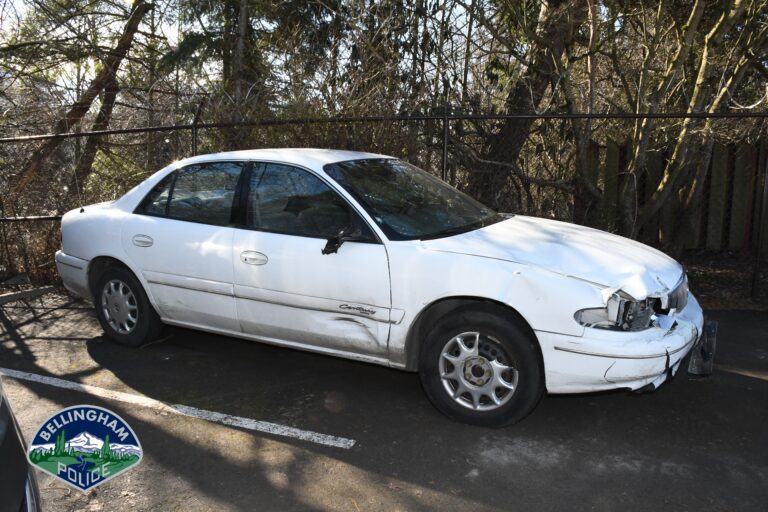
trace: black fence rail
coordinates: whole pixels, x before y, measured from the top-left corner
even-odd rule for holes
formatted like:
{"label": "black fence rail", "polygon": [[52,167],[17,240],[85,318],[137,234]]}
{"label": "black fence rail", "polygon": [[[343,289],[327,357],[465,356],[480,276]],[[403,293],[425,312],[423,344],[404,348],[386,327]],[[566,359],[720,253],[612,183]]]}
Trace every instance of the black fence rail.
{"label": "black fence rail", "polygon": [[[751,268],[750,291],[755,299],[765,287],[764,265],[768,250],[768,112],[565,114],[525,114],[515,115],[455,113],[444,107],[428,114],[260,119],[241,122],[202,122],[199,108],[191,123],[94,131],[0,137],[0,164],[13,170],[0,179],[0,186],[9,190],[0,197],[0,272],[26,272],[44,282],[53,279],[52,254],[59,245],[57,224],[62,212],[86,203],[115,198],[170,161],[203,152],[264,147],[307,146],[368,150],[400,156],[434,173],[460,189],[471,189],[477,167],[487,166],[484,172],[503,173],[515,168],[496,195],[515,197],[501,208],[519,213],[548,216],[622,233],[622,216],[626,225],[627,181],[633,153],[632,133],[640,121],[700,122],[692,128],[704,131],[703,122],[719,122],[736,135],[747,120],[755,127],[748,136],[717,137],[711,147],[695,146],[685,164],[692,169],[707,167],[701,190],[691,185],[680,193],[669,195],[655,214],[632,236],[655,247],[670,248],[680,231],[673,229],[691,204],[683,195],[697,193],[702,196],[694,202],[698,212],[687,230],[685,242],[677,244],[684,250],[746,255]],[[482,158],[483,133],[506,121],[529,121],[532,130],[518,162],[485,162]],[[668,172],[664,165],[673,157],[674,146],[661,138],[643,149],[645,171],[630,191],[637,210],[650,202]],[[11,185],[25,156],[41,143],[58,139],[62,144],[38,179],[9,204]],[[102,143],[88,176],[78,175],[86,141],[93,139]],[[583,162],[577,165],[575,130],[585,121],[604,123],[581,142]],[[585,199],[584,188],[598,190],[599,198]]]}
{"label": "black fence rail", "polygon": [[[684,119],[768,119],[768,112],[759,112],[745,113],[741,112],[689,113],[682,112],[662,113],[572,113],[512,114],[462,114],[450,113],[446,107],[443,114],[419,115],[340,116],[328,117],[309,117],[285,119],[265,119],[234,122],[199,122],[199,110],[193,123],[103,130],[97,131],[57,133],[0,137],[1,144],[61,139],[60,140],[114,135],[160,133],[187,131],[191,133],[192,156],[197,154],[199,134],[201,130],[250,127],[270,127],[292,125],[334,124],[438,122],[442,123],[442,147],[444,156],[448,155],[450,122],[461,121],[539,120],[638,120],[655,119],[659,120]],[[441,178],[445,180],[447,176],[447,158],[443,158]]]}
{"label": "black fence rail", "polygon": [[0,218],[0,223],[22,222],[43,221],[58,221],[62,219],[62,215],[47,215],[43,216],[30,216],[4,217]]}

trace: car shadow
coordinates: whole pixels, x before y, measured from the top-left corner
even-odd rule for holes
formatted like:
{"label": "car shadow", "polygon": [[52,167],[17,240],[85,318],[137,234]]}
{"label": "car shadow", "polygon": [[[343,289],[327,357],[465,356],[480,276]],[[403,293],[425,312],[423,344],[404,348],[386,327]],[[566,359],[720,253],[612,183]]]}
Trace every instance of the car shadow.
{"label": "car shadow", "polygon": [[[701,477],[739,484],[731,463],[749,459],[751,454],[734,443],[734,435],[758,441],[761,435],[744,403],[761,404],[768,391],[768,382],[751,381],[745,390],[745,377],[721,372],[709,379],[695,379],[683,373],[656,392],[642,395],[624,392],[546,397],[532,415],[514,427],[490,429],[460,424],[442,417],[429,403],[420,388],[417,375],[368,364],[171,327],[164,342],[136,350],[95,339],[87,342],[89,356],[133,389],[156,399],[356,439],[353,450],[335,450],[284,438],[275,440],[301,448],[306,457],[322,455],[363,470],[372,488],[400,481],[429,491],[433,497],[456,497],[483,507],[505,507],[513,500],[557,508],[563,494],[551,492],[552,482],[565,482],[585,508],[612,509],[605,497],[587,490],[600,488],[605,477],[629,494],[654,493],[661,487],[716,501],[720,498],[713,490],[701,492]],[[763,480],[768,463],[765,457],[741,477],[754,485]],[[299,464],[283,468],[289,482],[302,473],[306,458]],[[430,509],[430,501],[412,497],[406,509]],[[721,359],[740,359],[725,347]],[[760,499],[762,492],[745,493],[747,501]],[[739,319],[723,317],[738,332]],[[506,490],[489,494],[488,485]],[[764,406],[758,414],[765,422],[768,418]],[[643,477],[630,484],[631,476]]]}
{"label": "car shadow", "polygon": [[[345,450],[189,419],[170,421],[157,416],[158,411],[19,380],[39,398],[65,406],[83,402],[106,406],[126,419],[141,439],[153,477],[140,479],[142,494],[185,497],[191,488],[214,503],[241,511],[259,508],[280,510],[383,508],[404,510],[522,508],[592,510],[711,507],[728,509],[736,492],[741,506],[757,509],[767,500],[768,451],[764,449],[764,426],[768,420],[768,380],[758,378],[768,370],[767,317],[755,313],[721,312],[710,315],[721,322],[716,362],[723,368],[707,379],[692,379],[683,373],[654,393],[639,395],[624,392],[546,397],[532,415],[517,425],[496,430],[459,424],[442,417],[423,396],[417,375],[367,364],[177,328],[168,328],[164,340],[136,349],[119,346],[99,336],[87,336],[95,321],[90,313],[67,333],[60,330],[61,317],[43,312],[15,321],[6,314],[0,346],[0,366],[80,381],[101,368],[113,373],[102,386],[163,401],[355,439],[355,447]],[[74,372],[59,359],[83,358]]]}

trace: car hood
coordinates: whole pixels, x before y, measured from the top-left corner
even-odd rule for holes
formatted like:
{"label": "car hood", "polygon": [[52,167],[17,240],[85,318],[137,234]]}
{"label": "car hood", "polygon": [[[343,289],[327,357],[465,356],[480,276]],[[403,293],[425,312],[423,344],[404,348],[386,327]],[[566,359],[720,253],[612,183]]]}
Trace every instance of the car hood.
{"label": "car hood", "polygon": [[683,271],[681,265],[660,251],[635,241],[626,238],[583,226],[546,219],[522,216],[514,216],[509,219],[477,230],[446,238],[423,241],[425,249],[491,258],[535,266],[567,276],[591,282],[612,289],[620,289],[636,299],[666,294],[680,281]]}

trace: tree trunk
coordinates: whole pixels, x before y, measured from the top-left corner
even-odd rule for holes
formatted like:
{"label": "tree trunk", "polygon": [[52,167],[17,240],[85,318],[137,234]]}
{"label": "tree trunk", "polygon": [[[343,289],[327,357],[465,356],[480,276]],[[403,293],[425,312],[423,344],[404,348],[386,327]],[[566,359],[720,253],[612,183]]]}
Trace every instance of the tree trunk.
{"label": "tree trunk", "polygon": [[471,1],[467,9],[468,22],[466,40],[463,68],[462,88],[461,99],[463,105],[466,108],[468,92],[468,79],[471,53],[472,33],[475,16],[475,0],[471,0]]}
{"label": "tree trunk", "polygon": [[[696,219],[700,218],[704,191],[704,182],[710,167],[710,163],[715,139],[715,133],[713,129],[713,118],[708,118],[705,123],[702,132],[705,138],[703,144],[705,148],[702,159],[696,167],[697,171],[692,178],[692,183],[689,190],[684,199],[684,214],[681,222],[677,224],[674,239],[674,243],[671,249],[673,255],[678,256],[683,250],[691,232],[694,228]],[[742,55],[729,78],[718,91],[709,108],[709,112],[719,112],[722,108],[723,102],[730,92],[738,88],[747,70],[753,64],[752,55],[763,55],[768,48],[768,25],[764,27],[753,39],[751,38],[746,46],[752,50],[750,55]]]}
{"label": "tree trunk", "polygon": [[[675,186],[687,177],[686,166],[689,159],[689,151],[694,139],[693,128],[694,118],[686,118],[676,142],[672,156],[665,167],[664,174],[658,188],[638,214],[638,221],[627,234],[633,237],[658,212],[668,198],[680,188]],[[710,55],[715,53],[719,48],[725,35],[736,23],[741,21],[745,6],[744,1],[736,0],[732,8],[723,12],[722,16],[706,36],[703,50],[700,60],[696,79],[687,110],[690,113],[701,111],[708,96],[709,86],[708,82],[712,71],[711,66]],[[715,112],[719,106],[719,101],[707,107],[706,112]]]}
{"label": "tree trunk", "polygon": [[[542,3],[535,36],[531,44],[529,64],[524,73],[506,97],[505,114],[531,114],[536,112],[549,86],[556,82],[557,62],[562,56],[565,47],[571,40],[574,33],[586,18],[587,8],[587,0],[552,0]],[[491,137],[486,156],[487,160],[499,162],[516,163],[523,146],[528,136],[533,119],[506,119],[496,134]],[[503,203],[502,196],[509,174],[499,167],[495,167],[493,172],[471,173],[468,188],[469,193],[487,205],[497,208]]]}
{"label": "tree trunk", "polygon": [[[574,135],[576,155],[575,164],[576,172],[574,178],[574,199],[573,222],[595,227],[601,222],[598,205],[602,198],[600,191],[597,186],[599,156],[596,148],[592,140],[592,124],[591,119],[572,119],[571,124]],[[591,115],[594,111],[595,97],[595,76],[596,66],[592,55],[596,48],[598,33],[596,8],[594,0],[588,0],[589,36],[587,59],[588,86],[586,112]],[[561,73],[563,90],[565,94],[567,106],[570,113],[578,113],[574,86],[571,82],[570,64],[566,64]],[[571,44],[566,46],[567,63],[572,60]]]}
{"label": "tree trunk", "polygon": [[[114,49],[108,53],[102,67],[91,82],[86,90],[78,99],[64,116],[55,123],[53,133],[64,133],[79,123],[90,108],[93,101],[111,80],[115,78],[123,59],[132,45],[133,39],[144,16],[152,8],[152,4],[148,3],[144,0],[135,0],[132,12]],[[60,144],[62,139],[48,139],[29,159],[22,170],[20,179],[11,194],[9,202],[13,204],[20,193],[36,175],[44,163]]]}
{"label": "tree trunk", "polygon": [[[75,187],[83,189],[87,178],[91,173],[94,160],[98,150],[102,143],[102,136],[89,136],[87,140],[84,150],[79,160],[75,173]],[[115,77],[113,77],[105,87],[104,94],[99,111],[90,131],[100,131],[108,129],[117,95],[119,91],[119,86]]]}
{"label": "tree trunk", "polygon": [[[622,233],[631,236],[639,232],[639,227],[636,223],[637,188],[636,183],[644,172],[647,153],[654,119],[646,118],[635,122],[632,141],[633,145],[630,161],[620,194],[622,215]],[[655,113],[658,109],[663,95],[672,85],[680,70],[688,58],[704,12],[705,4],[704,0],[696,0],[684,25],[674,54],[661,79],[647,103],[647,113]],[[653,44],[648,48],[641,72],[635,106],[637,112],[642,112],[646,104],[643,96],[645,90],[653,54],[658,48]],[[659,42],[660,19],[664,8],[663,1],[657,10],[654,38],[654,43]]]}
{"label": "tree trunk", "polygon": [[[245,118],[243,111],[245,108],[244,94],[245,82],[244,76],[245,64],[245,50],[248,22],[249,24],[248,4],[248,0],[240,0],[237,15],[237,36],[234,50],[232,75],[234,89],[233,94],[234,102],[232,114],[231,118],[234,123],[241,123]],[[228,142],[228,149],[233,150],[241,149],[247,134],[246,129],[242,126],[236,126],[231,130]]]}

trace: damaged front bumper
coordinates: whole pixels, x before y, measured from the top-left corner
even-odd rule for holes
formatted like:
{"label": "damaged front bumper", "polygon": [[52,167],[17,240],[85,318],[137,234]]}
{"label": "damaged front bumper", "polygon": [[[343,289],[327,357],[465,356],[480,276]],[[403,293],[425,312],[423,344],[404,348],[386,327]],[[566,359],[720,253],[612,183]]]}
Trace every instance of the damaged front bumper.
{"label": "damaged front bumper", "polygon": [[657,387],[678,370],[683,359],[697,343],[703,333],[704,321],[702,309],[693,295],[689,294],[688,302],[685,308],[671,317],[674,321],[669,328],[656,327],[634,332],[622,332],[593,328],[586,328],[583,336],[577,337],[541,331],[536,332],[543,353],[547,390],[551,393],[578,393],[616,389],[627,389],[636,390],[650,386]]}

